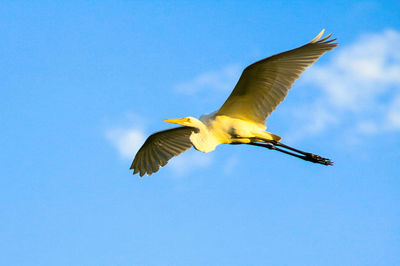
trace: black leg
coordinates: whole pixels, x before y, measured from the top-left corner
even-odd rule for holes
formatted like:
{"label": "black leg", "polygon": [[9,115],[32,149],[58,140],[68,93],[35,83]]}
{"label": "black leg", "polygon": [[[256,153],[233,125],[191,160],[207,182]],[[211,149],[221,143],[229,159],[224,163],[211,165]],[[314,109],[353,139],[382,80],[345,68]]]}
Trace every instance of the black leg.
{"label": "black leg", "polygon": [[[270,140],[258,139],[263,141],[264,143],[257,142],[247,143],[250,145],[268,148],[269,149],[278,151],[304,160],[325,165],[333,165],[333,163],[330,159],[321,157],[321,156],[306,152],[296,149],[276,141],[272,141]],[[277,146],[293,151],[295,152],[292,152],[276,147]]]}

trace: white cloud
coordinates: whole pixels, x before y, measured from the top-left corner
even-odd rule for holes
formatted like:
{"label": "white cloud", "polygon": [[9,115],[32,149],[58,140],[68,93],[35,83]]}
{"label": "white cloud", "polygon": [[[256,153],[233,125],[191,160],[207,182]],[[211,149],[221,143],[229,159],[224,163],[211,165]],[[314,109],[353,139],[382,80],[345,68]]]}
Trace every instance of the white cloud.
{"label": "white cloud", "polygon": [[225,175],[229,175],[234,171],[236,167],[239,163],[239,159],[236,157],[232,156],[228,158],[227,158],[224,164],[223,165],[223,172]]}
{"label": "white cloud", "polygon": [[311,105],[303,105],[304,109],[308,110],[304,116],[304,127],[299,130],[315,135],[337,124],[343,126],[344,121],[352,121],[349,126],[351,131],[369,135],[377,134],[380,128],[387,131],[400,130],[400,31],[386,30],[380,33],[362,35],[352,44],[345,46],[340,46],[327,54],[332,58],[326,65],[316,64],[304,73],[303,83],[315,85],[322,90],[320,94]]}
{"label": "white cloud", "polygon": [[133,159],[134,155],[145,141],[145,134],[141,130],[135,129],[127,129],[117,128],[115,129],[111,129],[106,132],[106,137],[114,146],[120,154],[121,158],[126,159]]}
{"label": "white cloud", "polygon": [[368,120],[364,120],[366,121],[361,121],[357,123],[356,128],[357,126],[357,131],[364,134],[368,135],[372,135],[377,133],[379,130],[378,126],[374,121]]}
{"label": "white cloud", "polygon": [[187,174],[195,170],[208,167],[212,162],[213,156],[209,153],[203,153],[193,149],[192,149],[182,154],[177,157],[173,158],[168,164],[169,168],[173,170],[177,175],[182,176]]}
{"label": "white cloud", "polygon": [[389,107],[389,111],[387,112],[386,119],[386,124],[387,128],[391,129],[400,130],[400,94],[399,94]]}
{"label": "white cloud", "polygon": [[328,127],[339,122],[337,116],[333,113],[321,102],[315,102],[310,105],[298,106],[297,105],[294,111],[294,115],[296,116],[296,121],[301,121],[301,128],[296,128],[296,130],[290,132],[288,135],[284,136],[285,141],[294,142],[303,138],[321,133]]}
{"label": "white cloud", "polygon": [[400,33],[393,30],[387,30],[379,34],[367,34],[362,36],[354,43],[333,52],[331,63],[321,66],[317,65],[312,68],[305,76],[309,81],[317,84],[325,91],[328,102],[335,107],[342,109],[361,110],[368,107],[368,104],[376,102],[376,97],[388,91],[391,87],[400,85]]}
{"label": "white cloud", "polygon": [[233,64],[235,65],[229,65],[221,69],[200,74],[191,80],[181,83],[175,86],[175,90],[180,93],[189,94],[195,94],[202,91],[207,90],[221,91],[223,92],[232,90],[236,83],[240,74],[241,70],[240,65]]}

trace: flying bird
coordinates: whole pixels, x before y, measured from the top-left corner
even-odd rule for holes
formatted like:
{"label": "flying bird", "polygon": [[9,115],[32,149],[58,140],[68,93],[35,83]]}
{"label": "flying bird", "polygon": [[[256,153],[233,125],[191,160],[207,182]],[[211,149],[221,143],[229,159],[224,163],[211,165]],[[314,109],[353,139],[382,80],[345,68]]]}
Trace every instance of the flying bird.
{"label": "flying bird", "polygon": [[280,142],[281,137],[266,131],[266,119],[285,98],[292,85],[307,67],[311,65],[326,52],[335,48],[338,44],[333,42],[337,39],[330,39],[332,33],[323,38],[324,29],[312,40],[303,46],[271,56],[251,64],[245,68],[232,92],[220,109],[210,114],[203,115],[198,119],[191,116],[177,119],[166,119],[165,122],[178,124],[182,126],[158,132],[150,135],[137,153],[130,167],[134,174],[138,173],[141,177],[146,174],[149,176],[156,172],[172,158],[193,147],[199,151],[207,153],[213,151],[219,144],[245,144],[263,147],[297,157],[304,160],[325,165],[333,165],[332,160],[290,147]]}

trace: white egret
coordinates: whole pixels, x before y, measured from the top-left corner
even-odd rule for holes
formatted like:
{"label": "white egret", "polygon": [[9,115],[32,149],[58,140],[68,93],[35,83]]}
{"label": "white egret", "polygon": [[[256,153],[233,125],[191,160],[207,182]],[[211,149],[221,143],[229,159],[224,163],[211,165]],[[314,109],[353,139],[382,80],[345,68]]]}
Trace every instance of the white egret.
{"label": "white egret", "polygon": [[313,63],[326,52],[336,47],[338,43],[332,43],[337,39],[329,39],[332,34],[320,39],[324,33],[323,29],[312,41],[298,48],[274,55],[254,63],[245,68],[238,82],[230,95],[220,109],[213,113],[201,116],[200,119],[189,117],[178,119],[168,119],[164,122],[174,123],[182,126],[151,134],[138,151],[133,161],[130,169],[134,170],[133,174],[139,173],[142,177],[145,173],[149,176],[157,171],[168,162],[171,158],[180,154],[192,147],[202,152],[211,152],[220,144],[246,144],[264,147],[298,157],[304,160],[325,165],[332,165],[331,160],[287,146],[280,142],[281,137],[266,131],[265,120],[278,105],[283,101],[292,85],[305,69]]}

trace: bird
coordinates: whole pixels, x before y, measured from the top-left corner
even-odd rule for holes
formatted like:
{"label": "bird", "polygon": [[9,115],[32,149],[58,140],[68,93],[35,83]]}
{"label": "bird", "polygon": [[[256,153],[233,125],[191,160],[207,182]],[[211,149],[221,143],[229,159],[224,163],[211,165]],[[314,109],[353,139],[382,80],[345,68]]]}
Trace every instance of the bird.
{"label": "bird", "polygon": [[170,159],[184,152],[192,147],[201,152],[207,153],[213,151],[219,144],[244,144],[262,147],[281,152],[307,161],[324,165],[333,165],[332,160],[285,145],[281,141],[282,137],[266,131],[266,119],[286,97],[289,90],[305,69],[318,60],[324,53],[337,47],[336,39],[331,39],[332,33],[322,38],[325,32],[324,28],[316,37],[306,44],[297,48],[273,55],[258,61],[246,67],[243,71],[235,87],[227,99],[217,111],[203,115],[198,119],[191,116],[175,119],[166,119],[165,122],[177,124],[181,126],[157,132],[149,136],[136,154],[130,168],[136,174],[149,176],[167,164]]}

